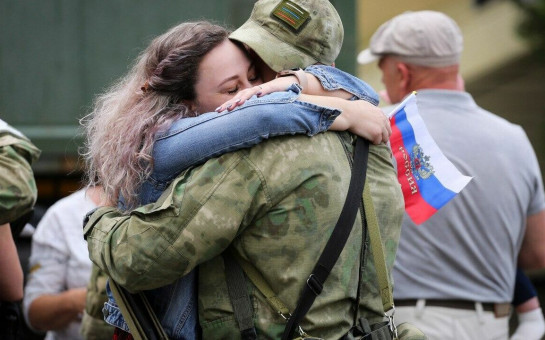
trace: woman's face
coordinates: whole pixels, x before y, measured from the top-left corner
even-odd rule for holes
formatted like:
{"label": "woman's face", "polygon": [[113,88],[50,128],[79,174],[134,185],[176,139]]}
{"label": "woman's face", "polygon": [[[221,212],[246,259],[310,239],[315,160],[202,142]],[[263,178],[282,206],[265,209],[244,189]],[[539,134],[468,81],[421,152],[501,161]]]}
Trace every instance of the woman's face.
{"label": "woman's face", "polygon": [[197,82],[195,85],[196,98],[192,105],[192,109],[200,113],[211,112],[231,98],[239,91],[246,88],[261,84],[262,82],[261,78],[257,75],[254,64],[240,48],[228,39],[227,39],[209,52],[202,60],[198,70]]}

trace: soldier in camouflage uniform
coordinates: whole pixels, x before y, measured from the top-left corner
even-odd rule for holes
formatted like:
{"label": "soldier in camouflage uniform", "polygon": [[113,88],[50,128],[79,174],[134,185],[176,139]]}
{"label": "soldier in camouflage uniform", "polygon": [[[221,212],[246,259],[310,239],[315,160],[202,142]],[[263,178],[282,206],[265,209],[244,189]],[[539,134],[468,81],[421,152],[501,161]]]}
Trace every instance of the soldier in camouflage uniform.
{"label": "soldier in camouflage uniform", "polygon": [[[127,215],[121,214],[114,208],[100,208],[91,217],[85,229],[91,258],[116,281],[132,291],[152,289],[171,283],[199,265],[199,315],[204,338],[239,338],[240,334],[233,313],[227,290],[221,253],[230,248],[255,266],[282,300],[293,310],[301,289],[335,224],[345,199],[349,181],[353,136],[347,133],[325,133],[311,139],[303,136],[277,138],[247,150],[242,150],[210,160],[203,166],[185,171],[177,177],[157,203],[144,206]],[[365,228],[359,215],[348,241],[322,292],[301,325],[307,333],[329,339],[342,337],[353,324],[355,312],[373,322],[382,321],[383,310]],[[368,179],[386,248],[388,271],[392,267],[398,242],[403,206],[401,193],[391,161],[391,153],[386,145],[371,146],[368,169]],[[260,338],[278,338],[284,329],[285,320],[271,309],[262,294],[249,284],[255,309],[254,321]],[[336,39],[327,38],[338,45],[336,51],[310,57],[310,61],[332,64],[343,41],[341,35]],[[294,65],[282,62],[282,68],[299,66],[300,61],[309,62],[309,57],[293,48],[283,56],[297,55]],[[260,1],[265,7],[256,6],[251,17],[260,16],[260,7],[269,19],[274,8],[271,1]],[[301,26],[313,27],[313,17],[307,17]],[[248,43],[272,67],[266,55]],[[280,35],[294,36],[290,28]],[[307,1],[299,1],[304,6],[308,6]],[[337,21],[329,20],[333,28]]]}
{"label": "soldier in camouflage uniform", "polygon": [[20,227],[14,228],[13,234],[11,224],[31,212],[37,197],[37,190],[31,165],[39,156],[40,152],[24,135],[0,119],[0,247],[1,251],[0,266],[0,338],[8,340],[17,338],[19,311],[18,301],[23,298],[23,272],[20,264],[14,239],[24,224],[21,220]]}
{"label": "soldier in camouflage uniform", "polygon": [[[224,266],[221,253],[229,247],[255,266],[282,300],[293,310],[301,290],[336,222],[345,199],[350,177],[352,138],[348,133],[339,134],[326,132],[310,139],[304,136],[274,138],[250,149],[224,155],[209,161],[202,166],[182,173],[167,190],[157,203],[138,208],[129,215],[122,215],[114,208],[100,208],[92,216],[85,229],[91,258],[104,268],[113,279],[132,291],[146,290],[169,284],[199,265],[199,315],[204,338],[240,338],[240,333],[234,319],[225,281]],[[346,245],[323,290],[301,325],[307,333],[329,339],[339,338],[352,327],[355,308],[372,322],[382,320],[383,312],[374,266],[368,249],[368,237],[360,216],[357,220]],[[399,225],[403,207],[392,166],[388,148],[372,148],[371,155],[377,160],[369,164],[368,177],[374,177],[371,188],[387,253],[388,268],[392,267],[400,230]],[[251,292],[255,307],[255,322],[259,336],[265,338],[279,338],[286,321],[271,309],[262,294],[252,287]],[[361,294],[358,301],[358,283]]]}
{"label": "soldier in camouflage uniform", "polygon": [[18,131],[0,119],[0,159],[1,163],[0,172],[0,225],[12,222],[31,211],[36,201],[37,195],[36,185],[31,167],[31,163],[37,160],[40,154],[40,150],[35,147],[30,141]]}

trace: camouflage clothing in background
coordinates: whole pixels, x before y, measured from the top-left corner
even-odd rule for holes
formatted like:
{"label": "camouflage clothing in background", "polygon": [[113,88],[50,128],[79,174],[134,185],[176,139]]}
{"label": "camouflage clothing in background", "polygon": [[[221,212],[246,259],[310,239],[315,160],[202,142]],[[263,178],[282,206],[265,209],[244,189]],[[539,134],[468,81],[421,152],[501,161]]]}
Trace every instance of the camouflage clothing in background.
{"label": "camouflage clothing in background", "polygon": [[37,190],[31,164],[38,159],[40,152],[31,142],[18,131],[0,120],[0,225],[14,221],[25,214],[32,210],[37,198]]}
{"label": "camouflage clothing in background", "polygon": [[[300,136],[274,138],[252,148],[226,154],[179,175],[156,203],[143,206],[124,216],[114,208],[100,208],[92,216],[85,228],[91,259],[117,282],[133,291],[153,289],[170,283],[199,265],[199,317],[205,339],[239,339],[240,334],[234,318],[225,280],[223,258],[219,255],[230,245],[244,258],[254,265],[288,307],[293,311],[302,288],[336,223],[345,200],[350,180],[351,138],[348,133],[325,132],[312,138]],[[360,290],[359,313],[374,322],[383,320],[383,311],[367,235],[359,215],[344,249],[324,286],[323,292],[316,300],[301,325],[309,334],[329,339],[339,338],[352,327],[359,282]],[[403,207],[401,192],[391,160],[391,153],[387,145],[370,146],[368,178],[387,254],[388,270],[392,268],[398,241]],[[254,318],[259,338],[280,338],[286,321],[270,307],[261,293],[248,282],[254,306]]]}

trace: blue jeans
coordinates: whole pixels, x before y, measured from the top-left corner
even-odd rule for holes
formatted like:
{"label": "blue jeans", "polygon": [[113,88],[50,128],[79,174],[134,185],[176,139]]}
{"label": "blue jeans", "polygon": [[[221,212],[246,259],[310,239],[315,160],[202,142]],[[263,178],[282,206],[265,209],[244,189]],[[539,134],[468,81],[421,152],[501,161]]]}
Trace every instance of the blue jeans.
{"label": "blue jeans", "polygon": [[[185,276],[179,279],[173,284],[145,292],[146,296],[162,325],[166,333],[173,339],[199,339],[201,334],[200,327],[198,323],[196,282],[196,269]],[[110,324],[127,332],[130,332],[129,328],[122,315],[108,285],[107,288],[108,302],[105,303],[103,310],[105,321]]]}

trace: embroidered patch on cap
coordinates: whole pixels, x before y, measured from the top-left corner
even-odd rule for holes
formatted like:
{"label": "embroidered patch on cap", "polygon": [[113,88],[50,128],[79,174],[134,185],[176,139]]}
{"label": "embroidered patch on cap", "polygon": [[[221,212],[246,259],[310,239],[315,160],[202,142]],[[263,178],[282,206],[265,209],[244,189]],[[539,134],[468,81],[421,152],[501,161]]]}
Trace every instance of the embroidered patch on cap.
{"label": "embroidered patch on cap", "polygon": [[301,29],[306,22],[310,20],[310,16],[308,12],[294,2],[287,0],[283,0],[280,4],[275,7],[272,13],[273,17],[278,19],[286,24],[297,32]]}

